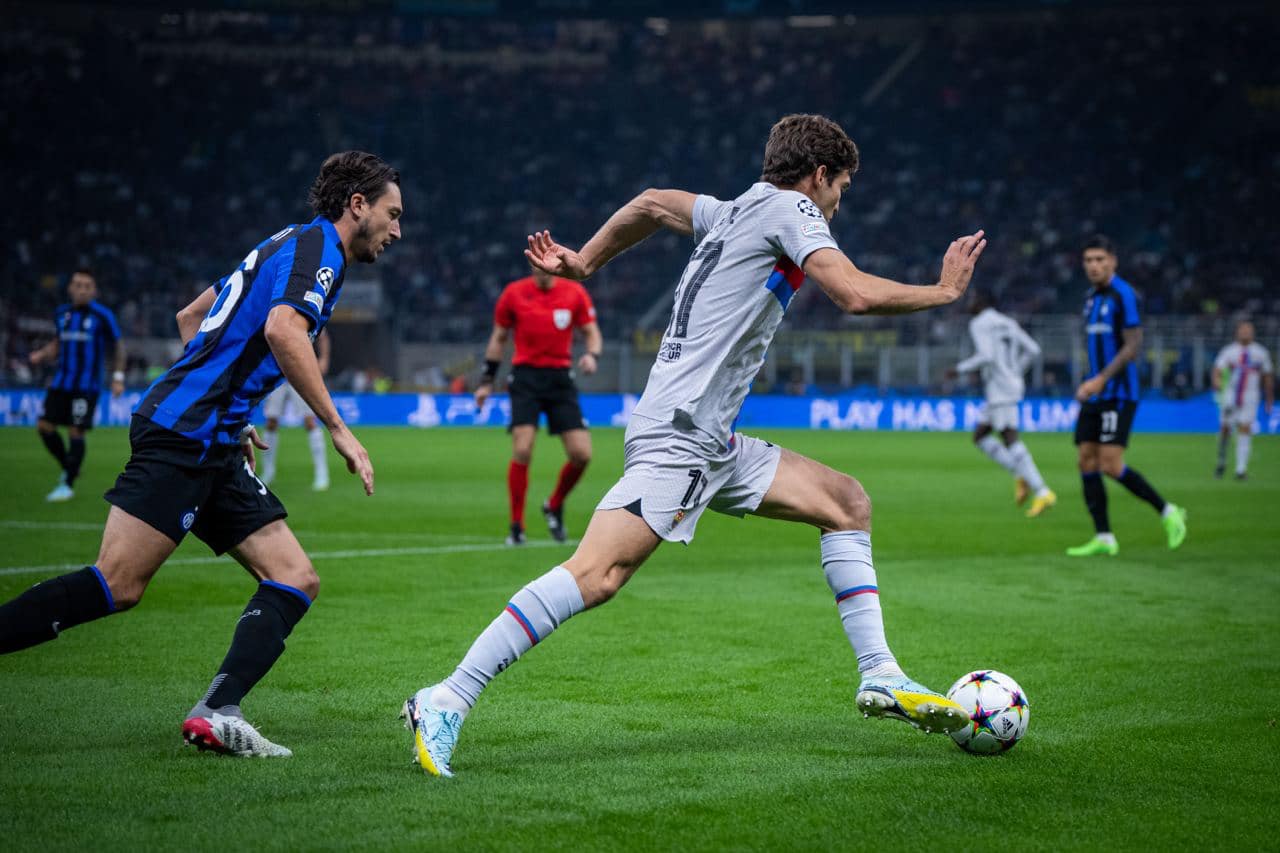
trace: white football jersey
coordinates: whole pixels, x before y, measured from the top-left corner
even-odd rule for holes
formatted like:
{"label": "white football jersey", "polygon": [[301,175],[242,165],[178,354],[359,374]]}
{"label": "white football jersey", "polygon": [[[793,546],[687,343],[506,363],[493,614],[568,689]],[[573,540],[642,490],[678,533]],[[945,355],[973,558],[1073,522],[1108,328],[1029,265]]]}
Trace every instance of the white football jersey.
{"label": "white football jersey", "polygon": [[674,423],[679,427],[697,426],[727,446],[732,434],[733,424],[794,292],[804,281],[803,265],[813,251],[824,248],[839,249],[819,208],[804,194],[760,181],[731,202],[703,195],[696,197],[692,219],[697,245],[675,291],[673,311],[644,392],[634,411],[639,415]]}
{"label": "white football jersey", "polygon": [[1031,363],[1041,352],[1039,345],[1011,318],[989,306],[970,320],[969,329],[976,353],[957,365],[957,370],[962,373],[980,369],[984,385],[984,394],[989,405],[1006,405],[1021,402],[1025,392],[1023,375]]}
{"label": "white football jersey", "polygon": [[1273,372],[1272,362],[1267,350],[1256,341],[1245,346],[1233,341],[1221,350],[1214,363],[1215,370],[1230,369],[1230,376],[1223,385],[1221,399],[1223,405],[1235,408],[1256,408],[1260,398],[1260,376]]}

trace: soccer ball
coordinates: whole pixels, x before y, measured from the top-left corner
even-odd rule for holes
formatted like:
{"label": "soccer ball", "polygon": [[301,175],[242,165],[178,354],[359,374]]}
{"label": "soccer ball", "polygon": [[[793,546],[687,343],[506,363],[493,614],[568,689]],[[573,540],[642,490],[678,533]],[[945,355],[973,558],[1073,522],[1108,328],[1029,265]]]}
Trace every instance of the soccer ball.
{"label": "soccer ball", "polygon": [[977,754],[994,754],[1011,749],[1026,733],[1029,721],[1029,704],[1025,693],[1010,676],[994,670],[976,670],[962,677],[954,683],[947,693],[948,697],[963,707],[970,714],[971,724],[949,734],[964,751]]}

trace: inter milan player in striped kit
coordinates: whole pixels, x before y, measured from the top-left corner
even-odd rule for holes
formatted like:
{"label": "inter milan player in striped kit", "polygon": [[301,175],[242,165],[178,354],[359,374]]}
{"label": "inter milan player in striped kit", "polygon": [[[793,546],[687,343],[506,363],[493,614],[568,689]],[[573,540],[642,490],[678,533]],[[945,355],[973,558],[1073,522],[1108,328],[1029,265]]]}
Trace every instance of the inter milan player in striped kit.
{"label": "inter milan player in striped kit", "polygon": [[1124,455],[1140,394],[1136,359],[1142,345],[1142,330],[1136,295],[1131,285],[1116,274],[1117,258],[1112,242],[1099,234],[1088,241],[1083,252],[1083,267],[1093,287],[1087,296],[1084,313],[1089,374],[1075,393],[1081,406],[1074,434],[1085,502],[1095,526],[1095,537],[1085,544],[1067,549],[1069,556],[1116,555],[1120,548],[1111,530],[1103,474],[1109,475],[1160,513],[1169,549],[1179,548],[1186,536],[1186,510],[1165,500],[1138,471],[1126,465]]}
{"label": "inter milan player in striped kit", "polygon": [[[59,484],[45,497],[49,502],[69,501],[74,495],[73,487],[86,453],[86,432],[91,429],[102,384],[106,354],[111,349],[114,367],[110,386],[113,397],[123,393],[126,352],[119,327],[112,311],[96,300],[96,281],[92,272],[82,267],[73,274],[68,285],[69,302],[59,306],[55,313],[56,337],[30,355],[33,366],[56,359],[57,370],[46,394],[43,413],[37,423],[37,430],[44,444],[62,468]],[[57,426],[68,427],[69,447],[64,444]]]}
{"label": "inter milan player in striped kit", "polygon": [[236,269],[178,313],[178,323],[185,347],[182,357],[150,387],[134,414],[130,431],[132,457],[106,497],[111,504],[96,564],[39,584],[0,607],[0,652],[11,652],[53,639],[63,630],[135,606],[155,572],[190,531],[218,554],[230,553],[259,583],[235,626],[231,645],[208,690],[182,722],[183,739],[199,747],[233,755],[288,756],[291,751],[266,739],[242,718],[240,702],[285,650],[285,640],[318,595],[319,578],[287,524],[284,506],[252,472],[253,446],[264,447],[247,421],[255,405],[286,377],[329,431],[335,449],[361,478],[366,494],[373,494],[373,470],[365,450],[343,422],[325,388],[312,344],[333,313],[349,262],[372,263],[400,234],[401,198],[398,173],[374,155],[353,151],[329,156],[311,188],[311,204],[317,215],[309,224],[287,226],[252,249]]}
{"label": "inter milan player in striped kit", "polygon": [[856,479],[768,442],[735,432],[733,424],[793,294],[809,277],[843,310],[850,313],[905,313],[948,304],[963,296],[985,243],[982,231],[955,240],[944,255],[937,285],[911,286],[863,273],[839,249],[828,228],[859,164],[857,147],[835,122],[817,115],[790,115],[776,123],[766,144],[762,179],[730,201],[676,190],[648,190],[619,209],[579,252],[555,243],[545,231],[529,238],[528,258],[548,273],[581,280],[662,228],[694,238],[695,248],[675,290],[672,315],[642,397],[626,427],[624,475],[601,501],[573,556],[519,590],[448,677],[413,694],[403,708],[419,765],[429,773],[446,776],[463,720],[491,680],[575,614],[610,600],[663,541],[690,543],[700,516],[708,509],[736,516],[752,514],[811,525],[817,531],[822,568],[862,678],[853,702],[864,715],[904,720],[926,731],[956,730],[971,722],[963,707],[907,677],[887,644],[871,550],[869,497]]}
{"label": "inter milan player in striped kit", "polygon": [[530,462],[540,415],[545,412],[549,434],[561,437],[567,458],[560,471],[554,491],[541,506],[551,536],[559,542],[567,539],[563,519],[563,503],[591,460],[592,445],[570,368],[573,331],[583,334],[585,348],[576,365],[586,376],[596,372],[603,344],[592,300],[580,282],[551,275],[534,267],[532,275],[508,283],[496,304],[494,325],[485,353],[486,367],[475,393],[476,406],[482,406],[493,391],[495,378],[507,341],[514,331],[514,350],[509,388],[513,453],[508,469],[510,528],[506,543],[517,546],[525,542],[524,513]]}

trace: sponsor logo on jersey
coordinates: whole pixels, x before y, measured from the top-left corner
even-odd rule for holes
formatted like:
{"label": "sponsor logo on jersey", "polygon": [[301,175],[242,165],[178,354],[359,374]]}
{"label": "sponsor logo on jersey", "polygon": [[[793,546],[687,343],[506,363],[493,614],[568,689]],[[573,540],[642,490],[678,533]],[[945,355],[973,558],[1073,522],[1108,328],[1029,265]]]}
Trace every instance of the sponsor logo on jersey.
{"label": "sponsor logo on jersey", "polygon": [[1087,325],[1086,330],[1088,334],[1103,334],[1112,333],[1113,329],[1112,325],[1108,323],[1091,323]]}
{"label": "sponsor logo on jersey", "polygon": [[321,289],[326,297],[327,297],[334,280],[334,272],[332,268],[326,266],[319,269],[316,274],[315,280],[317,284]]}
{"label": "sponsor logo on jersey", "polygon": [[817,219],[824,219],[823,215],[820,209],[810,200],[806,198],[798,201],[796,205],[799,211],[806,216]]}
{"label": "sponsor logo on jersey", "polygon": [[813,223],[806,223],[801,226],[801,231],[802,235],[807,236],[818,234],[829,233],[825,222],[815,222]]}
{"label": "sponsor logo on jersey", "polygon": [[553,309],[553,321],[556,328],[562,330],[569,328],[572,318],[572,312],[568,309]]}
{"label": "sponsor logo on jersey", "polygon": [[304,301],[313,305],[317,311],[323,311],[324,299],[322,295],[314,291],[308,291],[304,297]]}

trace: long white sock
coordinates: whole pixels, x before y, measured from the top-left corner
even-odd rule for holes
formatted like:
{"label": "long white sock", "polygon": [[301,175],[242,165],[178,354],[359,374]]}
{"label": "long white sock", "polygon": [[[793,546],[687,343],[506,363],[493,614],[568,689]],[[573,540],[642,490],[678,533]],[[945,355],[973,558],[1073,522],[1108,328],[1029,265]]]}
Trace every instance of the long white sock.
{"label": "long white sock", "polygon": [[1040,494],[1046,490],[1046,486],[1030,452],[1023,442],[1019,439],[1007,448],[1015,468],[1016,474],[1024,479],[1034,494]]}
{"label": "long white sock", "polygon": [[1242,474],[1246,472],[1251,450],[1251,442],[1252,436],[1250,433],[1238,432],[1236,438],[1236,474]]}
{"label": "long white sock", "polygon": [[977,442],[977,447],[997,463],[1016,476],[1017,472],[1010,454],[1000,441],[993,434],[988,434]]}
{"label": "long white sock", "polygon": [[317,427],[308,431],[308,437],[314,468],[314,479],[317,484],[327,484],[329,480],[329,470],[325,437],[321,429]]}
{"label": "long white sock", "polygon": [[262,436],[265,443],[269,445],[268,449],[259,451],[261,464],[259,478],[264,484],[270,485],[276,474],[276,462],[279,438],[279,429],[264,429]]}
{"label": "long white sock", "polygon": [[514,595],[505,609],[477,638],[454,672],[433,691],[433,697],[445,687],[464,701],[468,708],[474,705],[482,691],[493,678],[568,619],[584,609],[584,602],[576,581],[570,572],[562,566],[557,567],[525,586]]}
{"label": "long white sock", "polygon": [[842,624],[857,657],[859,671],[865,673],[875,668],[877,675],[903,674],[886,642],[875,571],[872,562],[870,534],[865,531],[844,531],[824,534],[821,538],[821,553],[826,579],[835,597]]}

